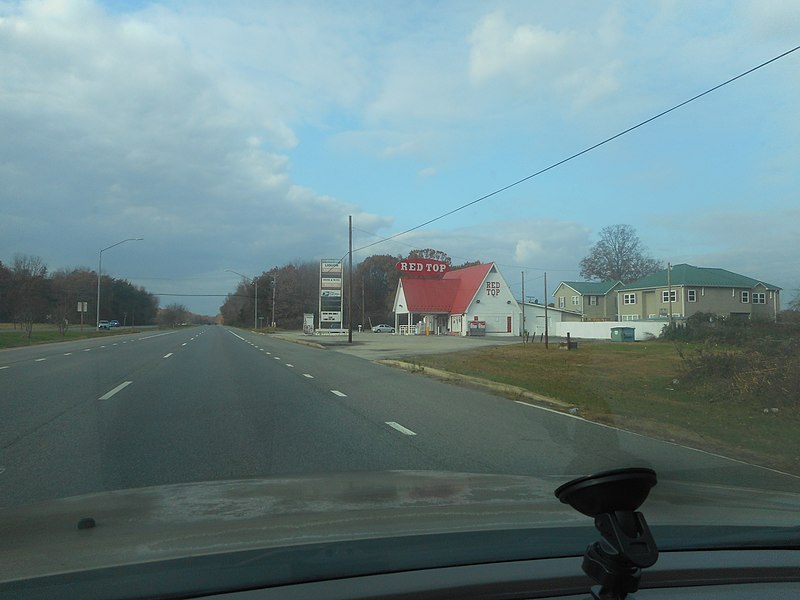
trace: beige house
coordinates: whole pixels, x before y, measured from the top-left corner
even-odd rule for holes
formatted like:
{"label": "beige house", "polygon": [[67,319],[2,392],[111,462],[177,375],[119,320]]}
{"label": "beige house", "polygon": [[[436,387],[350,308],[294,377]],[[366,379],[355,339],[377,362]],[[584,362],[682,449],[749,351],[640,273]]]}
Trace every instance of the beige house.
{"label": "beige house", "polygon": [[571,311],[579,314],[584,321],[601,321],[616,320],[618,315],[617,304],[617,295],[613,292],[624,284],[619,281],[589,282],[578,282],[562,281],[553,293],[555,308]]}
{"label": "beige house", "polygon": [[660,320],[686,318],[697,312],[710,313],[728,317],[776,319],[780,306],[780,287],[719,268],[696,267],[686,264],[672,265],[670,272],[666,269],[615,289],[621,321]]}

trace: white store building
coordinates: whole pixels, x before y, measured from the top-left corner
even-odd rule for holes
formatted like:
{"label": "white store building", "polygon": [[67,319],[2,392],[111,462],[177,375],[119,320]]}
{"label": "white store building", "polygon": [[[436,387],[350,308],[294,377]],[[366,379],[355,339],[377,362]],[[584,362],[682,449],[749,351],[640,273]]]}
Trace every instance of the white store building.
{"label": "white store building", "polygon": [[394,303],[395,328],[399,333],[443,335],[485,335],[518,336],[521,332],[521,310],[510,289],[494,263],[487,263],[448,272],[441,278],[433,279],[404,277],[400,279]]}

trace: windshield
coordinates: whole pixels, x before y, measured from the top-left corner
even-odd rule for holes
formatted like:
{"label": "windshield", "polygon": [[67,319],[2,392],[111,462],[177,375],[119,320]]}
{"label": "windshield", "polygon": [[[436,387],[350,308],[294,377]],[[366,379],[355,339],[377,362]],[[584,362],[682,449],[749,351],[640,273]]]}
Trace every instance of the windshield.
{"label": "windshield", "polygon": [[[191,520],[200,529],[236,519],[283,515],[288,528],[250,535],[227,531],[231,544],[289,546],[335,534],[340,539],[461,531],[591,527],[591,521],[558,502],[552,491],[572,478],[616,468],[651,467],[660,478],[644,509],[668,548],[753,546],[796,533],[800,482],[800,308],[798,178],[798,4],[774,1],[722,3],[626,2],[229,2],[45,0],[0,4],[0,521],[16,537],[17,568],[30,576],[53,573],[72,551],[67,542],[34,566],[48,533],[61,527],[44,519],[72,505],[69,528],[90,517],[110,539],[88,554],[87,568],[126,563],[122,545],[143,543],[113,530],[143,508],[164,528]],[[292,514],[365,510],[373,520],[348,527],[329,518],[325,535]],[[538,546],[537,555],[583,553],[586,539],[580,536]],[[153,526],[146,547],[161,553],[169,545]],[[475,501],[497,512],[462,509]],[[43,538],[25,531],[35,518]]]}

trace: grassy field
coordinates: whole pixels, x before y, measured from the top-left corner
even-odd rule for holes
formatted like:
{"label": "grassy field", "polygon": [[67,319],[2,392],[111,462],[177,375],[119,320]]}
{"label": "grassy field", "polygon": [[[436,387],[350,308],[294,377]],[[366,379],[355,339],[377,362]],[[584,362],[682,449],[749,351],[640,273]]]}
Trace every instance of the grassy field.
{"label": "grassy field", "polygon": [[[761,403],[704,399],[682,385],[680,372],[681,360],[673,342],[654,341],[634,343],[580,342],[578,350],[568,351],[552,346],[547,351],[542,344],[512,345],[449,354],[409,357],[409,362],[513,385],[565,402],[578,409],[578,414],[588,419],[790,472],[800,474],[800,413],[782,408],[779,413],[765,412],[770,406]],[[680,344],[685,354],[695,349],[689,344]]]}
{"label": "grassy field", "polygon": [[80,326],[71,327],[64,336],[50,326],[34,326],[29,340],[26,332],[20,329],[14,330],[11,324],[0,324],[0,349],[26,346],[31,345],[98,337],[105,337],[123,334],[136,333],[140,331],[139,329],[126,328],[98,331],[92,326],[84,326],[84,330],[80,331]]}

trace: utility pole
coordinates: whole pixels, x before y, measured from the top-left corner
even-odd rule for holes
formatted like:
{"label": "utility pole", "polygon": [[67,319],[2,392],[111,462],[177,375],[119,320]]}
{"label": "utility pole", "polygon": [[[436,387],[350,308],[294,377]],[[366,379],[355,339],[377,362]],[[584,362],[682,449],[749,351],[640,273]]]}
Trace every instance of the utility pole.
{"label": "utility pole", "polygon": [[352,280],[353,276],[352,265],[352,215],[348,216],[349,230],[349,249],[348,253],[349,257],[348,278],[348,343],[352,343]]}
{"label": "utility pole", "polygon": [[365,320],[365,298],[364,279],[363,274],[361,278],[362,296],[362,301],[361,306],[362,310],[361,319],[361,326],[363,331],[365,323],[364,318]]}
{"label": "utility pole", "polygon": [[272,283],[273,288],[272,301],[272,314],[271,325],[274,329],[276,325],[275,322],[275,309],[276,287],[276,274],[273,274]]}
{"label": "utility pole", "polygon": [[671,265],[672,264],[668,263],[667,274],[668,293],[669,319],[669,328],[671,332],[673,325],[672,299],[671,271]]}
{"label": "utility pole", "polygon": [[258,279],[254,276],[253,280],[255,300],[254,301],[254,329],[258,330]]}
{"label": "utility pole", "polygon": [[544,311],[545,323],[545,348],[548,349],[549,337],[548,314],[548,306],[547,283],[547,276],[545,271],[544,276],[544,295],[545,299],[544,301],[545,307]]}
{"label": "utility pole", "polygon": [[521,283],[522,287],[521,291],[522,297],[522,343],[525,344],[526,339],[525,316],[525,285],[524,270],[521,273]]}

